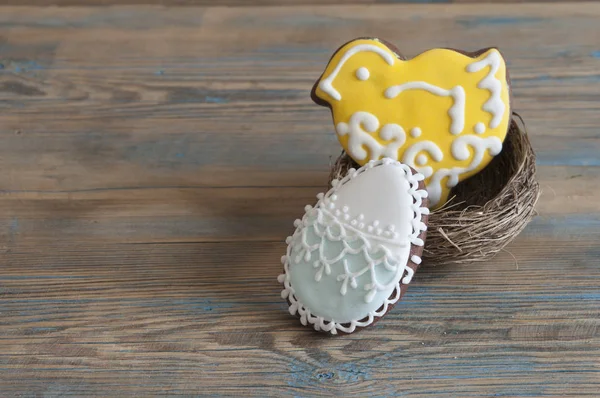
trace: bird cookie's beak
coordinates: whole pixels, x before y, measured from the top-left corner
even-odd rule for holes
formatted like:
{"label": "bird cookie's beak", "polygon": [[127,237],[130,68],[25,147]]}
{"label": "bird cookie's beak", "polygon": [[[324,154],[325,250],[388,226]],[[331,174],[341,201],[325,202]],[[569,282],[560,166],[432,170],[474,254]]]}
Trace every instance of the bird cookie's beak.
{"label": "bird cookie's beak", "polygon": [[[311,95],[313,101],[320,105],[330,107],[339,102],[345,99],[342,92],[345,88],[350,88],[355,84],[369,79],[370,75],[370,70],[375,70],[377,66],[373,65],[373,60],[383,60],[386,64],[391,66],[397,61],[397,57],[394,52],[383,43],[376,39],[357,39],[345,44],[336,51],[330,60],[324,72],[312,88]],[[375,57],[371,56],[375,53]]]}

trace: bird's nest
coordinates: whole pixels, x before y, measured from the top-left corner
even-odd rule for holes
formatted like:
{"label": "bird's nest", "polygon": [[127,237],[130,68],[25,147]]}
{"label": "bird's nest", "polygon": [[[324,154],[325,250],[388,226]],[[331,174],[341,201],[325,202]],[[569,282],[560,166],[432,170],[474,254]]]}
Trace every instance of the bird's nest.
{"label": "bird's nest", "polygon": [[[440,265],[454,263],[462,264],[489,259],[499,252],[519,234],[535,214],[534,208],[539,196],[539,185],[535,178],[535,155],[528,138],[524,124],[520,116],[514,114],[502,151],[484,170],[472,177],[458,184],[451,192],[449,201],[441,208],[431,213],[429,217],[427,239],[423,255],[424,265]],[[343,178],[349,169],[360,167],[343,151],[332,167],[329,181]]]}

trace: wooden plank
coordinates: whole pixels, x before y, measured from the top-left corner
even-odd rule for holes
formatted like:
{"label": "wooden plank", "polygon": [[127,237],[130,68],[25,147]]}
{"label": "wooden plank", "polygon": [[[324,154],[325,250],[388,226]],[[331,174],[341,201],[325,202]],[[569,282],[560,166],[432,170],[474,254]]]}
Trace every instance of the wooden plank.
{"label": "wooden plank", "polygon": [[[416,396],[595,396],[600,386],[600,206],[596,197],[600,187],[599,126],[600,4],[414,5],[167,8],[157,7],[0,7],[0,319],[0,391],[8,396],[103,396],[184,394],[263,396],[390,396],[410,393]],[[334,49],[353,36],[381,35],[412,56],[433,45],[474,49],[497,44],[509,60],[517,111],[525,117],[537,155],[542,194],[537,217],[507,250],[488,263],[421,269],[400,305],[375,327],[350,336],[329,339],[300,326],[287,312],[276,283],[285,236],[292,231],[292,222],[325,186],[331,158],[339,152],[328,111],[311,103],[308,92]]]}
{"label": "wooden plank", "polygon": [[[105,393],[107,389],[144,395],[166,392],[264,396],[269,395],[390,394],[409,390],[416,395],[438,394],[477,395],[559,395],[567,391],[593,395],[598,387],[598,357],[600,322],[597,287],[600,280],[597,243],[599,229],[564,223],[567,239],[544,233],[538,222],[533,228],[543,232],[527,235],[509,249],[519,262],[518,270],[512,255],[502,252],[490,266],[441,267],[420,272],[399,307],[377,326],[343,338],[323,338],[286,316],[274,276],[280,270],[276,261],[284,249],[282,242],[268,243],[237,242],[225,243],[132,245],[68,244],[14,248],[0,278],[4,296],[0,332],[3,389],[4,393],[75,394]],[[579,232],[588,236],[580,240],[567,238]]]}
{"label": "wooden plank", "polygon": [[[407,54],[415,54],[432,45],[451,46],[474,49],[496,42],[511,62],[517,110],[526,117],[541,164],[584,166],[597,160],[598,141],[593,140],[600,117],[598,110],[597,42],[595,34],[599,7],[576,8],[558,5],[549,9],[525,5],[514,21],[485,27],[485,11],[507,18],[516,12],[509,6],[482,6],[478,12],[466,6],[453,6],[444,14],[429,14],[427,6],[365,8],[364,21],[355,19],[356,7],[340,11],[336,7],[245,9],[173,9],[166,13],[152,7],[124,13],[116,9],[39,9],[34,15],[25,8],[4,9],[0,21],[6,32],[2,49],[0,81],[4,126],[0,151],[3,169],[12,169],[12,173],[0,175],[0,186],[8,190],[65,190],[141,186],[230,184],[275,178],[285,185],[319,185],[322,174],[312,178],[306,171],[323,171],[339,150],[328,113],[308,100],[308,91],[333,49],[350,37],[364,35],[368,30],[401,46]],[[411,33],[424,23],[452,30],[452,38],[433,31],[428,35],[415,37]],[[298,183],[279,172],[300,169],[304,174]],[[277,137],[264,152],[265,137]],[[282,131],[281,119],[292,122]],[[239,175],[239,166],[252,175]],[[277,28],[280,33],[274,37],[271,28]],[[289,152],[289,147],[305,150]]]}
{"label": "wooden plank", "polygon": [[[91,241],[116,244],[126,242],[204,242],[240,240],[245,241],[282,241],[292,230],[292,221],[300,216],[304,205],[315,201],[316,194],[323,191],[327,176],[323,173],[314,181],[322,186],[292,187],[278,186],[222,187],[169,186],[148,188],[122,188],[57,192],[20,192],[6,193],[0,196],[0,214],[5,215],[0,222],[0,231],[8,231],[3,235],[36,242],[49,242],[66,239],[87,242]],[[574,167],[542,167],[539,174],[542,194],[538,210],[543,217],[566,217],[597,222],[600,216],[596,195],[598,191],[600,177],[598,168]],[[4,244],[10,248],[13,242]]]}
{"label": "wooden plank", "polygon": [[110,6],[140,5],[179,6],[191,6],[230,7],[234,6],[243,7],[284,6],[337,5],[341,6],[350,5],[355,5],[401,3],[429,3],[433,4],[444,3],[539,3],[568,2],[572,0],[487,0],[483,1],[477,0],[321,0],[212,0],[104,0],[3,0],[2,5],[35,6]]}

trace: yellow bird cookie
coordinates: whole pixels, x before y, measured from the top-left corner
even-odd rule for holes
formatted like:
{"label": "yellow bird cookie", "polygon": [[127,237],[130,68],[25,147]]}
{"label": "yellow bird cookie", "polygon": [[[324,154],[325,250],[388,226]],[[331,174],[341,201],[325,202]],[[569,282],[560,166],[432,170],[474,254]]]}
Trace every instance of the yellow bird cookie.
{"label": "yellow bird cookie", "polygon": [[468,54],[449,49],[432,49],[408,60],[402,59],[394,49],[378,39],[357,39],[344,45],[334,54],[321,77],[312,89],[313,101],[331,108],[338,138],[346,152],[360,165],[386,157],[401,161],[424,174],[431,208],[438,208],[446,202],[452,187],[480,171],[501,151],[511,118],[510,97],[505,61],[497,49],[491,48]]}

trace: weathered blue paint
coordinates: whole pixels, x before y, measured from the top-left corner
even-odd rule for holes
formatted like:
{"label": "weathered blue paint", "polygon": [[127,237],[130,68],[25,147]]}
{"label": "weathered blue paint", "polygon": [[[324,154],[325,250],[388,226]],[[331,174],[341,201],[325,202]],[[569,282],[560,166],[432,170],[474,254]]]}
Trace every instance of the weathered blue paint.
{"label": "weathered blue paint", "polygon": [[588,147],[572,148],[568,150],[564,149],[560,151],[537,151],[536,165],[541,166],[569,166],[592,167],[600,167],[600,158],[598,155],[598,148],[593,146]]}
{"label": "weathered blue paint", "polygon": [[14,238],[15,235],[18,234],[19,228],[19,221],[18,217],[12,217],[12,218],[9,225],[9,236],[10,238]]}
{"label": "weathered blue paint", "polygon": [[330,56],[331,52],[331,48],[327,48],[304,46],[287,46],[275,45],[277,46],[264,47],[260,47],[254,51],[269,54],[284,54],[288,56],[296,54],[300,54],[304,56],[307,54],[324,55]]}
{"label": "weathered blue paint", "polygon": [[44,66],[43,66],[39,64],[35,61],[12,61],[11,63],[13,67],[14,72],[17,73],[23,73],[29,71],[41,70],[45,69]]}
{"label": "weathered blue paint", "polygon": [[189,87],[172,87],[168,92],[168,98],[167,102],[172,103],[212,103],[221,104],[238,101],[258,101],[265,102],[269,101],[279,103],[283,100],[289,99],[308,98],[309,94],[309,90],[287,89],[272,89],[268,90],[262,89],[232,90],[212,90],[200,89]]}
{"label": "weathered blue paint", "polygon": [[164,75],[164,70],[159,70],[155,72],[155,75],[160,76]]}
{"label": "weathered blue paint", "polygon": [[471,18],[459,19],[456,22],[464,27],[469,29],[490,26],[514,25],[539,23],[545,20],[541,18],[521,17],[502,16],[490,17],[484,17],[480,16]]}
{"label": "weathered blue paint", "polygon": [[[169,298],[118,298],[120,299],[99,297],[91,299],[87,298],[77,299],[14,299],[10,300],[11,304],[22,304],[26,305],[41,304],[46,304],[50,306],[44,309],[53,308],[60,306],[65,306],[98,303],[118,303],[121,305],[132,307],[147,307],[156,308],[178,306],[196,310],[210,307],[211,308],[229,309],[236,308],[237,304],[232,302],[228,302],[221,299],[217,300],[201,298],[173,299]],[[31,307],[30,311],[38,311],[39,307]]]}
{"label": "weathered blue paint", "polygon": [[214,310],[231,309],[235,309],[236,305],[235,303],[220,301],[222,300],[215,300],[199,298],[194,299],[188,299],[172,300],[171,302],[173,305],[182,306],[187,309],[194,310],[201,310],[204,312],[211,312]]}
{"label": "weathered blue paint", "polygon": [[[197,312],[211,312],[226,309],[235,309],[237,304],[236,303],[220,300],[216,300],[201,298],[173,299],[166,298],[164,299],[131,299],[126,301],[125,304],[136,307],[166,308],[181,307],[187,310]],[[121,300],[119,303],[124,304]]]}
{"label": "weathered blue paint", "polygon": [[171,189],[182,190],[222,189],[276,189],[274,190],[289,188],[308,188],[323,189],[324,185],[320,184],[321,185],[279,185],[275,186],[261,185],[246,185],[224,186],[216,186],[204,185],[200,186],[178,185],[148,186],[136,186],[114,187],[108,187],[90,188],[66,190],[0,190],[0,193],[4,194],[13,193],[76,193],[95,192],[112,191],[145,190]]}
{"label": "weathered blue paint", "polygon": [[[160,26],[170,19],[140,17],[140,13],[132,10],[115,9],[104,13],[90,13],[76,17],[72,16],[50,15],[45,16],[34,21],[15,21],[11,19],[1,18],[5,15],[0,14],[0,29],[5,29],[17,27],[34,29],[39,28],[62,28],[66,27],[73,29],[116,28],[134,30],[148,30],[156,27],[157,22]],[[203,12],[200,10],[191,11],[186,15],[177,19],[177,27],[188,27],[199,28],[202,24],[202,20]]]}
{"label": "weathered blue paint", "polygon": [[[600,239],[600,214],[571,214],[562,216],[550,217],[538,216],[531,221],[521,234],[522,239],[530,236],[537,237],[551,237],[560,243],[579,236],[583,239]],[[590,258],[600,258],[600,248],[596,247],[586,248],[586,255]],[[562,256],[562,262],[569,262],[574,259],[568,252]],[[554,256],[558,255],[555,252]]]}
{"label": "weathered blue paint", "polygon": [[322,372],[317,374],[316,377],[319,380],[329,380],[334,378],[335,377],[335,373],[332,371],[324,371]]}
{"label": "weathered blue paint", "polygon": [[600,51],[592,51],[590,54],[591,57],[595,58],[600,59]]}
{"label": "weathered blue paint", "polygon": [[[306,135],[293,134],[283,131],[277,140],[271,141],[267,149],[264,145],[264,139],[258,135],[249,135],[242,132],[230,131],[226,134],[219,132],[200,131],[191,133],[172,134],[119,148],[115,157],[146,165],[154,169],[159,168],[172,168],[212,166],[221,165],[246,167],[255,164],[256,159],[260,158],[261,165],[267,167],[276,167],[280,170],[294,169],[301,165],[304,170],[325,170],[328,165],[328,158],[331,154],[331,148],[334,147],[336,138],[333,132],[319,132],[320,136],[310,140],[303,139]],[[114,140],[113,136],[98,137],[97,146],[107,145]],[[243,145],[234,145],[236,138],[242,139]],[[303,147],[303,151],[290,151],[289,148]]]}
{"label": "weathered blue paint", "polygon": [[4,276],[0,275],[0,281],[5,280],[50,280],[73,279],[94,279],[98,277],[92,276],[83,276],[65,275],[61,276],[51,275],[16,275]]}
{"label": "weathered blue paint", "polygon": [[539,216],[533,219],[530,225],[534,226],[555,227],[562,227],[567,226],[571,227],[584,228],[587,230],[595,231],[600,234],[600,214],[589,213],[583,214],[579,214],[569,214],[551,217]]}
{"label": "weathered blue paint", "polygon": [[312,27],[316,27],[321,28],[325,26],[331,27],[332,26],[355,25],[360,23],[360,19],[346,19],[341,17],[320,15],[299,13],[297,14],[283,15],[277,18],[261,18],[259,14],[249,14],[234,19],[231,23],[234,26],[252,26],[255,30],[258,25],[260,28],[267,29],[277,27],[303,27],[307,28]]}
{"label": "weathered blue paint", "polygon": [[534,77],[521,78],[523,77],[510,78],[515,85],[520,85],[529,83],[533,83],[534,85],[538,86],[540,82],[573,83],[600,82],[600,76],[599,74],[584,76],[551,76],[546,74],[542,74]]}
{"label": "weathered blue paint", "polygon": [[287,379],[287,385],[290,387],[303,387],[307,386],[310,382],[310,375],[314,368],[314,367],[296,358],[292,358],[288,363],[288,367],[290,371],[289,376]]}
{"label": "weathered blue paint", "polygon": [[48,316],[44,317],[40,317],[28,318],[24,320],[19,320],[14,323],[16,324],[23,324],[36,323],[47,322],[52,320],[52,318]]}
{"label": "weathered blue paint", "polygon": [[331,360],[329,356],[320,356],[318,365],[309,364],[296,358],[292,359],[288,364],[290,371],[290,376],[287,384],[291,387],[303,387],[320,383],[354,383],[372,379],[370,372],[372,364],[367,363],[370,359],[363,359],[351,362],[338,363],[334,360]]}
{"label": "weathered blue paint", "polygon": [[[582,291],[575,293],[564,293],[555,289],[555,285],[550,285],[548,291],[528,292],[506,290],[473,292],[465,291],[464,286],[456,286],[444,285],[442,288],[434,286],[418,285],[411,286],[402,300],[410,299],[418,301],[422,308],[435,305],[440,302],[441,298],[455,295],[465,302],[465,305],[472,305],[472,301],[481,301],[485,300],[494,305],[493,300],[496,298],[512,302],[516,305],[526,302],[562,302],[566,300],[600,300],[600,291],[594,291],[590,292]],[[600,220],[598,220],[596,225],[600,225]],[[400,310],[397,314],[401,314]],[[493,316],[496,314],[489,314]]]}
{"label": "weathered blue paint", "polygon": [[372,379],[370,371],[371,371],[372,367],[365,363],[365,359],[360,361],[352,362],[346,362],[342,364],[335,366],[334,369],[337,369],[337,376],[347,382],[358,382]]}
{"label": "weathered blue paint", "polygon": [[[400,363],[405,367],[427,367],[429,359],[418,356],[406,356],[399,352],[384,352],[373,357],[367,358],[362,358],[347,362],[334,364],[335,360],[326,360],[314,365],[294,358],[287,364],[290,371],[287,381],[288,386],[294,388],[322,388],[318,385],[355,383],[373,379],[371,372],[377,369],[398,367]],[[501,349],[485,358],[478,358],[475,362],[470,358],[450,359],[453,368],[460,370],[459,374],[444,374],[433,372],[415,374],[415,378],[426,380],[469,380],[486,379],[493,375],[512,375],[543,371],[546,365],[534,357],[525,355],[514,355],[510,353],[510,349]],[[401,396],[404,391],[390,391],[391,387],[385,383],[381,383],[377,388],[377,392],[384,396]],[[538,396],[543,394],[547,384],[541,383],[537,385],[532,385],[524,395]],[[508,384],[498,388],[498,396],[515,395],[516,391],[512,385]],[[436,364],[441,367],[449,359],[435,358]],[[439,387],[431,391],[420,391],[424,394],[429,393],[436,394],[440,392]],[[452,393],[452,389],[447,392]]]}
{"label": "weathered blue paint", "polygon": [[400,3],[407,3],[424,4],[449,3],[452,1],[450,0],[393,0],[393,2]]}
{"label": "weathered blue paint", "polygon": [[35,333],[50,332],[58,331],[60,329],[56,327],[33,327],[32,326],[31,331]]}
{"label": "weathered blue paint", "polygon": [[545,74],[544,74],[530,78],[514,78],[510,80],[521,82],[528,82],[526,81],[535,82],[544,82],[554,80],[558,78]]}
{"label": "weathered blue paint", "polygon": [[220,104],[227,103],[228,101],[228,99],[220,97],[210,96],[205,96],[205,102],[210,103],[215,103]]}

